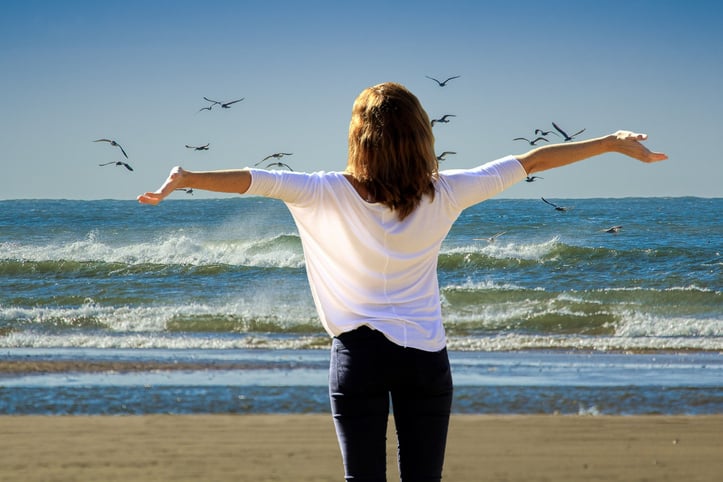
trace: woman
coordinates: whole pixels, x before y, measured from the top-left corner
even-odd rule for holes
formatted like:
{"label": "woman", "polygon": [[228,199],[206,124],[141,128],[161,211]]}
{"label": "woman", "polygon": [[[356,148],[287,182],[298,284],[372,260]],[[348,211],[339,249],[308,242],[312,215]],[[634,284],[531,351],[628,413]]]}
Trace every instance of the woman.
{"label": "woman", "polygon": [[667,159],[664,154],[651,152],[640,143],[647,136],[624,131],[591,140],[543,146],[521,155],[506,157],[472,169],[439,172],[430,120],[417,98],[402,85],[387,82],[365,89],[354,102],[349,130],[347,167],[344,172],[303,173],[252,169],[194,172],[175,167],[161,189],[137,197],[141,203],[156,204],[176,189],[187,188],[265,196],[282,200],[289,208],[300,234],[311,291],[322,325],[333,338],[329,380],[332,412],[348,480],[386,480],[386,432],[391,397],[398,442],[399,470],[403,480],[441,480],[453,388],[442,320],[436,269],[440,245],[462,210],[497,194],[531,174],[609,152],[619,152],[647,163]]}

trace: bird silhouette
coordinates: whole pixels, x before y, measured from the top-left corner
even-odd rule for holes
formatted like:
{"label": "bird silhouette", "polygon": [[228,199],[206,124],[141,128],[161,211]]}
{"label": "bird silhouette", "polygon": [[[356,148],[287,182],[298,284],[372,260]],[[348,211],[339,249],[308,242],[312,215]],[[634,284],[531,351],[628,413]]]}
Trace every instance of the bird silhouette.
{"label": "bird silhouette", "polygon": [[204,99],[212,103],[208,108],[208,110],[212,110],[210,109],[215,105],[220,105],[222,109],[223,108],[228,109],[231,105],[241,101],[245,99],[243,98],[226,102],[216,101],[208,98],[204,96]]}
{"label": "bird silhouette", "polygon": [[543,137],[538,137],[532,140],[523,137],[519,137],[517,138],[512,139],[515,140],[523,140],[527,142],[534,147],[538,142],[542,141],[549,142],[549,140]]}
{"label": "bird silhouette", "polygon": [[445,114],[440,118],[431,120],[431,124],[433,127],[435,123],[449,123],[449,117],[456,117],[456,115],[450,114]]}
{"label": "bird silhouette", "polygon": [[185,145],[186,148],[193,149],[197,151],[200,151],[209,150],[209,147],[210,143],[206,143],[208,144],[201,146],[197,146]]}
{"label": "bird silhouette", "polygon": [[527,182],[533,182],[537,179],[543,179],[542,177],[533,175],[534,176],[527,176],[525,180]]}
{"label": "bird silhouette", "polygon": [[255,164],[254,163],[254,167],[259,165],[265,161],[269,159],[279,159],[285,156],[292,155],[294,153],[278,152],[267,156]]}
{"label": "bird silhouette", "polygon": [[435,78],[428,76],[424,76],[427,78],[435,81],[440,87],[444,87],[449,81],[460,77],[460,75],[456,75],[448,78],[443,81],[441,81]]}
{"label": "bird silhouette", "polygon": [[457,153],[453,151],[443,151],[438,157],[437,155],[437,160],[439,161],[443,161],[447,155],[453,155]]}
{"label": "bird silhouette", "polygon": [[121,161],[109,161],[111,162],[103,163],[99,164],[99,166],[105,166],[113,164],[113,165],[126,167],[125,168],[130,171],[133,171],[133,169],[130,165],[125,162]]}
{"label": "bird silhouette", "polygon": [[556,132],[549,130],[551,131],[545,131],[541,129],[535,129],[534,133],[537,135],[546,136],[550,134],[554,134],[559,137],[559,134]]}
{"label": "bird silhouette", "polygon": [[190,195],[193,195],[193,189],[191,188],[179,188],[175,190],[178,191],[182,191]]}
{"label": "bird silhouette", "polygon": [[585,128],[582,129],[575,133],[571,135],[569,135],[563,130],[554,122],[552,122],[553,127],[561,134],[565,142],[570,141],[580,134],[585,131]]}
{"label": "bird silhouette", "polygon": [[495,234],[487,238],[474,238],[474,240],[486,241],[489,243],[493,243],[500,236],[506,233],[506,231],[502,231]]}
{"label": "bird silhouette", "polygon": [[210,99],[204,96],[204,100],[205,100],[212,103],[211,104],[208,108],[209,111],[214,105],[220,105],[221,103],[221,102],[213,100]]}
{"label": "bird silhouette", "polygon": [[553,203],[547,200],[543,197],[541,197],[542,201],[552,206],[558,211],[566,211],[569,209],[566,207],[560,206]]}
{"label": "bird silhouette", "polygon": [[278,161],[276,162],[272,162],[266,165],[266,168],[268,168],[276,166],[280,167],[284,167],[291,171],[293,171],[293,170],[288,164]]}
{"label": "bird silhouette", "polygon": [[114,140],[102,138],[103,139],[98,139],[92,142],[107,142],[111,144],[109,145],[115,146],[119,148],[126,159],[128,158],[128,157],[125,151],[121,145]]}

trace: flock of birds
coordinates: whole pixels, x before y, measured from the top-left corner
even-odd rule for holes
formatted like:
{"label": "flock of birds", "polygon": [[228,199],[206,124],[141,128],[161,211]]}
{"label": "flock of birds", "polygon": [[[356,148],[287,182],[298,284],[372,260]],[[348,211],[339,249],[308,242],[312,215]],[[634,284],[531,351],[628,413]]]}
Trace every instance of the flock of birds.
{"label": "flock of birds", "polygon": [[[553,121],[551,130],[535,129],[533,138],[521,137],[513,138],[513,141],[524,141],[533,147],[542,142],[550,142],[549,135],[554,135],[566,142],[572,141],[587,129],[583,128],[570,134]],[[265,157],[253,165],[257,167],[268,161],[264,168],[282,167],[292,171],[294,170],[286,163],[279,160],[284,157],[294,155],[289,152],[276,152]],[[210,104],[201,108],[197,111],[211,111],[216,106],[228,110],[233,105],[246,99],[242,98],[229,101],[217,101],[204,96],[203,99]],[[101,138],[92,142],[106,142],[111,146],[118,148],[127,161],[128,156],[124,148],[114,139]],[[429,76],[424,76],[434,81],[440,87],[445,87],[450,81],[460,78],[460,75],[454,75],[442,80]],[[99,166],[113,165],[123,167],[129,171],[134,171],[129,163],[123,160],[100,163]],[[453,114],[445,114],[438,118],[431,119],[432,126],[438,123],[449,123],[450,119],[457,116]],[[557,211],[564,212],[571,208],[558,205],[542,197],[542,201],[551,206]],[[196,146],[185,144],[186,148],[196,151],[209,151],[210,143],[204,145]],[[503,231],[486,238],[474,238],[478,240],[482,240],[492,243],[500,236],[507,232]],[[608,233],[618,233],[623,228],[620,224],[601,230]],[[456,151],[445,151],[437,156],[437,161],[444,161],[448,155],[455,155]],[[534,175],[526,177],[526,182],[533,182],[543,177]],[[193,189],[178,189],[192,195]]]}
{"label": "flock of birds", "polygon": [[[128,155],[120,144],[114,140],[103,138],[93,141],[96,142],[106,142],[113,146],[118,147],[125,158],[128,159]],[[100,166],[113,165],[121,166],[125,167],[128,171],[133,171],[133,169],[127,162],[121,161],[112,161],[108,162],[99,164]]]}
{"label": "flock of birds", "polygon": [[[243,101],[244,98],[237,99],[229,101],[217,101],[204,96],[203,99],[210,103],[208,106],[200,108],[198,112],[206,110],[211,111],[216,105],[223,109],[229,109],[234,104]],[[124,148],[116,140],[103,138],[92,141],[95,142],[105,142],[115,147],[119,148],[125,159],[128,160],[128,156]],[[113,165],[123,167],[129,171],[135,171],[127,161],[108,161],[110,162],[100,163],[99,166],[106,166]],[[254,165],[257,166],[269,159],[278,159],[284,156],[291,155],[293,153],[280,152],[269,155]],[[210,148],[210,142],[203,145],[196,146],[186,144],[185,147],[196,151],[208,151]],[[265,166],[266,168],[277,167],[284,167],[293,170],[288,164],[278,161],[271,162]],[[193,194],[193,189],[180,189],[189,194]]]}
{"label": "flock of birds", "polygon": [[[549,142],[548,135],[553,134],[561,138],[563,142],[567,142],[572,141],[576,137],[585,131],[585,127],[572,134],[569,134],[553,121],[552,123],[554,130],[547,131],[537,128],[534,132],[538,137],[531,139],[520,137],[514,138],[513,141],[522,140],[533,146],[542,141]],[[564,212],[570,209],[569,207],[561,206],[541,197],[543,202],[553,207],[557,211]],[[614,225],[601,231],[608,233],[618,233],[622,229],[622,225]],[[539,179],[544,179],[540,176],[531,175],[526,177],[526,182],[533,182]],[[503,233],[499,233],[491,238],[483,238],[492,243],[496,237]]]}
{"label": "flock of birds", "polygon": [[585,131],[586,129],[584,128],[578,131],[573,134],[569,134],[561,128],[554,122],[552,122],[553,130],[546,131],[538,128],[533,132],[537,136],[533,139],[529,139],[525,137],[519,137],[512,139],[515,141],[519,140],[526,141],[529,145],[536,146],[538,142],[543,142],[541,141],[549,142],[548,135],[553,134],[562,138],[564,142],[572,141],[576,137]]}
{"label": "flock of birds", "polygon": [[[553,129],[547,130],[536,128],[534,131],[534,137],[529,138],[525,137],[516,137],[512,141],[524,141],[532,146],[536,146],[542,142],[550,142],[548,136],[552,135],[556,136],[564,142],[573,141],[576,137],[585,132],[586,128],[582,128],[570,134],[553,121],[551,124]],[[437,79],[430,76],[425,77],[436,82],[439,87],[445,87],[449,81],[460,78],[459,74],[442,80]],[[457,117],[453,114],[446,114],[440,117],[432,119],[431,122],[432,126],[439,123],[449,123],[451,117]],[[485,238],[475,238],[475,240],[493,243],[499,237],[506,233],[506,231],[502,231]],[[557,211],[564,212],[572,208],[558,205],[542,197],[542,201],[551,206]],[[600,230],[607,233],[618,233],[622,228],[621,224]],[[453,151],[445,151],[436,157],[438,161],[443,161],[447,155],[457,154]],[[526,182],[534,182],[539,179],[544,179],[540,176],[532,175],[526,177]]]}

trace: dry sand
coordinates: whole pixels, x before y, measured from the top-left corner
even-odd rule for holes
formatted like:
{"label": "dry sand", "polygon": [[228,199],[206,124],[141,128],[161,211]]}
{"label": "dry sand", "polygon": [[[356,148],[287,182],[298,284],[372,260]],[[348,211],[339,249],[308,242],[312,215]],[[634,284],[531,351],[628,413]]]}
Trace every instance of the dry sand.
{"label": "dry sand", "polygon": [[[343,481],[343,471],[330,414],[309,415],[158,415],[136,416],[0,416],[0,481]],[[664,481],[687,482],[723,480],[723,416],[581,416],[527,415],[521,416],[457,415],[452,418],[444,475],[444,481],[556,482],[605,481]],[[389,481],[398,480],[394,450],[395,438],[389,432]]]}

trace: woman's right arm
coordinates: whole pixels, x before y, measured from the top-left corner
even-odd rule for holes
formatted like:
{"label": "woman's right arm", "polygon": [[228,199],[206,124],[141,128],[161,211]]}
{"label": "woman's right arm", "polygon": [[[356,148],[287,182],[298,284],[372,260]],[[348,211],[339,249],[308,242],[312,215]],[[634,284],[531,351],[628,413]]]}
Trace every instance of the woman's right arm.
{"label": "woman's right arm", "polygon": [[137,198],[140,203],[156,205],[177,189],[196,189],[216,192],[244,194],[251,185],[251,173],[246,169],[207,171],[188,171],[178,167],[174,167],[165,182],[158,190],[141,194]]}

